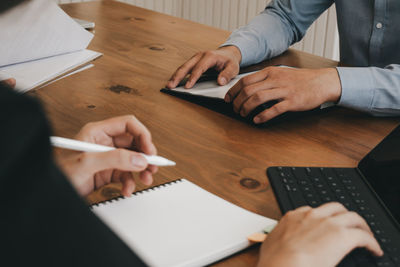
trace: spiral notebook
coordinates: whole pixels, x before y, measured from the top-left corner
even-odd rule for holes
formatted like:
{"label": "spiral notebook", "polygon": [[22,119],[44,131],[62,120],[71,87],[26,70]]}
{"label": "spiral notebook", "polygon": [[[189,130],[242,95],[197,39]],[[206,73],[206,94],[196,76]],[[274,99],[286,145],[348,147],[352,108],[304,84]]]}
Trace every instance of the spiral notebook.
{"label": "spiral notebook", "polygon": [[131,197],[127,198],[123,197],[92,206],[92,211],[106,223],[148,266],[202,266],[207,265],[231,255],[244,249],[252,244],[246,238],[251,234],[262,231],[265,227],[275,225],[276,221],[248,211],[210,193],[185,179],[182,179],[136,193]]}

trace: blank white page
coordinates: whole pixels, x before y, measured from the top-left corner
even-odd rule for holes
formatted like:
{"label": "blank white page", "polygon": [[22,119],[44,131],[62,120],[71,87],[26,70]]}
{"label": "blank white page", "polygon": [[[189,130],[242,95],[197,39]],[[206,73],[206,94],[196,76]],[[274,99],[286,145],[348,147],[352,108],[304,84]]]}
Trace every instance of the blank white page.
{"label": "blank white page", "polygon": [[276,221],[248,211],[222,199],[206,191],[185,179],[181,179],[175,182],[139,193],[129,198],[123,198],[93,207],[93,212],[98,216],[146,263],[151,266],[203,266],[219,260],[235,253],[249,246],[248,236],[253,233],[262,231],[266,226],[275,225]]}
{"label": "blank white page", "polygon": [[223,86],[219,86],[216,81],[208,81],[197,83],[190,89],[186,89],[182,86],[171,90],[184,93],[209,97],[223,99],[230,88],[236,84],[241,78],[254,73],[256,72],[250,72],[248,73],[242,74],[237,76],[233,79],[227,84]]}

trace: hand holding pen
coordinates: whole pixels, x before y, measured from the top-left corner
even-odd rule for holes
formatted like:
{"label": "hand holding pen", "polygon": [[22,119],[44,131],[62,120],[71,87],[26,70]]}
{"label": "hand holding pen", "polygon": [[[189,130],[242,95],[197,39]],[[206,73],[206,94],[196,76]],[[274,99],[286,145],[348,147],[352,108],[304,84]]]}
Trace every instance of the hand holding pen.
{"label": "hand holding pen", "polygon": [[98,122],[90,123],[84,126],[75,138],[82,142],[78,142],[73,140],[53,137],[51,141],[56,146],[74,150],[87,151],[83,153],[75,153],[67,155],[62,154],[58,157],[60,165],[69,178],[71,182],[80,194],[84,196],[108,183],[122,183],[122,195],[129,196],[134,191],[136,186],[133,175],[134,171],[139,173],[138,177],[141,182],[146,185],[152,184],[153,180],[152,175],[156,173],[159,167],[151,164],[166,166],[171,166],[175,163],[156,156],[156,149],[151,139],[151,135],[145,126],[141,123],[133,116],[121,116]]}

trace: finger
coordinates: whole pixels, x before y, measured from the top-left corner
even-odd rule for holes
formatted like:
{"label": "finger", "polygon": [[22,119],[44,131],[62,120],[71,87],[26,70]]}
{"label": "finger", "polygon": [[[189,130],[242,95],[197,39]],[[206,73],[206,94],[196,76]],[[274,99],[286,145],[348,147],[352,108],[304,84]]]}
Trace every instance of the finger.
{"label": "finger", "polygon": [[122,174],[126,172],[124,172],[119,170],[114,169],[116,170],[113,170],[111,181],[113,183],[122,183],[121,180]]}
{"label": "finger", "polygon": [[147,128],[133,115],[127,115],[125,116],[120,116],[97,122],[89,123],[84,126],[81,131],[76,138],[86,141],[96,142],[96,137],[100,136],[105,133],[107,136],[112,137],[128,134],[132,134],[135,145],[140,151],[150,155],[156,154],[156,149],[151,139],[151,135]]}
{"label": "finger", "polygon": [[350,211],[350,212],[339,213],[331,219],[334,222],[342,225],[349,228],[358,228],[370,233],[372,236],[372,232],[370,228],[366,222],[360,215],[355,212]]}
{"label": "finger", "polygon": [[2,84],[11,88],[15,88],[16,84],[16,80],[14,78],[10,78],[5,80],[0,81],[0,84]]}
{"label": "finger", "polygon": [[113,137],[113,143],[115,147],[122,148],[132,148],[133,138],[134,137],[130,134],[128,133]]}
{"label": "finger", "polygon": [[308,211],[312,209],[312,207],[308,206],[302,206],[298,208],[293,211],[301,213]]}
{"label": "finger", "polygon": [[256,92],[252,95],[246,100],[244,102],[241,106],[236,108],[240,109],[240,113],[242,117],[248,116],[248,114],[260,105],[273,100],[279,100],[284,99],[287,95],[287,91],[284,89],[268,89],[264,90],[261,90]]}
{"label": "finger", "polygon": [[235,77],[239,72],[239,66],[231,61],[229,61],[220,73],[217,80],[219,85],[225,85]]}
{"label": "finger", "polygon": [[158,167],[154,165],[149,165],[147,169],[148,170],[153,174],[154,174],[158,171]]}
{"label": "finger", "polygon": [[122,192],[121,190],[122,195],[129,197],[134,191],[136,187],[132,173],[128,172],[124,172],[121,176],[122,190]]}
{"label": "finger", "polygon": [[345,243],[347,246],[348,253],[349,252],[355,248],[359,248],[364,247],[376,256],[383,256],[383,251],[380,246],[376,239],[372,235],[365,231],[360,229],[354,228],[348,232],[346,236],[346,241]]}
{"label": "finger", "polygon": [[324,204],[314,209],[321,217],[328,217],[344,213],[347,213],[348,211],[345,206],[338,202],[331,202]]}
{"label": "finger", "polygon": [[181,80],[189,73],[201,58],[203,54],[204,53],[198,53],[195,55],[185,63],[179,67],[169,80],[167,84],[167,87],[171,89],[176,87]]}
{"label": "finger", "polygon": [[289,102],[287,101],[283,101],[274,105],[270,108],[265,110],[254,117],[253,122],[256,124],[258,124],[266,122],[285,112],[289,111],[290,107]]}
{"label": "finger", "polygon": [[[256,93],[262,90],[268,90],[274,88],[274,84],[270,82],[267,80],[263,80],[263,81],[251,84],[244,87],[243,87],[235,98],[233,102],[233,107],[235,112],[238,113],[240,112],[244,114],[245,112],[243,111],[242,110],[242,105],[251,97]],[[251,110],[247,112],[246,112],[246,116]]]}
{"label": "finger", "polygon": [[297,219],[295,220],[302,220],[305,216],[308,211],[312,210],[313,209],[309,206],[303,206],[293,210],[292,210],[286,213],[283,218],[285,219],[284,221],[288,220],[289,216],[291,221],[292,220],[295,218]]}
{"label": "finger", "polygon": [[[95,174],[94,184],[94,188],[96,189],[100,188],[105,185],[110,183],[111,181],[111,177],[113,176],[114,170],[104,170],[106,171],[102,171]],[[90,171],[89,174],[92,174]]]}
{"label": "finger", "polygon": [[203,56],[193,69],[192,71],[189,79],[185,86],[185,88],[192,88],[197,81],[204,72],[205,72],[216,64],[216,60],[215,56],[212,56],[206,53]]}
{"label": "finger", "polygon": [[95,190],[101,188],[104,184],[105,186],[105,184],[100,174],[96,174],[95,176],[94,183],[94,188]]}
{"label": "finger", "polygon": [[146,169],[148,165],[146,159],[139,153],[123,149],[116,149],[111,151],[98,153],[82,153],[79,160],[82,164],[83,171],[90,175],[106,170],[115,169],[123,171],[127,171],[138,172],[142,171]]}
{"label": "finger", "polygon": [[265,69],[263,70],[255,73],[244,77],[239,80],[226,94],[225,97],[225,101],[228,102],[232,102],[243,87],[247,86],[251,84],[259,82],[265,80],[268,76],[268,71],[269,70]]}
{"label": "finger", "polygon": [[150,171],[146,170],[142,172],[141,172],[139,176],[139,178],[143,184],[147,185],[151,185],[153,183],[153,179],[152,174]]}

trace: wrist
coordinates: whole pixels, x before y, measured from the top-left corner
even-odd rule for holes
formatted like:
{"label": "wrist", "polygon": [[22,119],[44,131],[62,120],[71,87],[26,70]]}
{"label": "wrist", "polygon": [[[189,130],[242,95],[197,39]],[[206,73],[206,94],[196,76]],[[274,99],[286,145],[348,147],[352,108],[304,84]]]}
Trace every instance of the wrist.
{"label": "wrist", "polygon": [[340,99],[342,90],[341,84],[338,72],[337,72],[336,68],[325,68],[327,69],[322,69],[323,73],[322,74],[323,79],[326,86],[326,101],[324,102],[333,102],[337,103]]}
{"label": "wrist", "polygon": [[239,66],[242,58],[241,52],[239,48],[233,45],[227,45],[229,46],[224,46],[217,49],[220,50],[225,51],[230,54],[233,60],[234,60]]}

